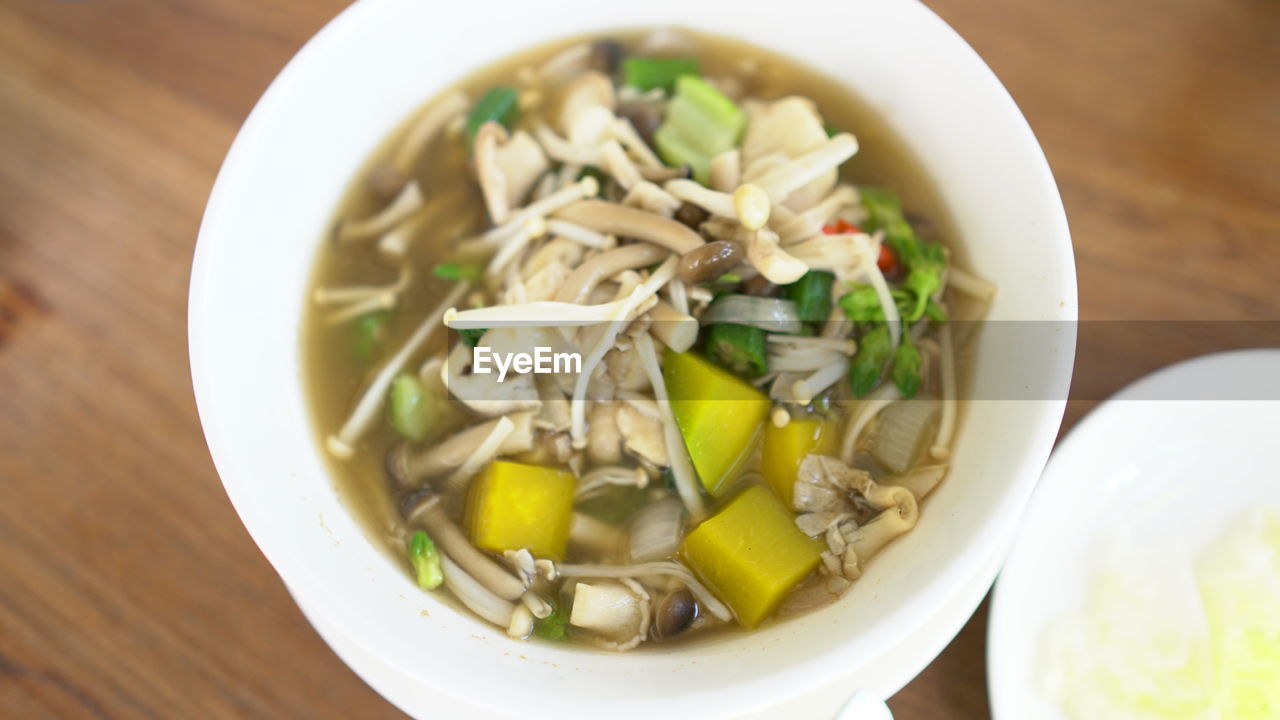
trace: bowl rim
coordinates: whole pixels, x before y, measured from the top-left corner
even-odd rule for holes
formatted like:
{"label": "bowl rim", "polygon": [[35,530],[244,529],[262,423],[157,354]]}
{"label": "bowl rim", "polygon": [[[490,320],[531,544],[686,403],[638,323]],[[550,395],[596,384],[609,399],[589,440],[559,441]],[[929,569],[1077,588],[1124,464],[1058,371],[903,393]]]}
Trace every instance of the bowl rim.
{"label": "bowl rim", "polygon": [[[220,411],[214,399],[209,369],[217,360],[217,349],[210,345],[204,318],[213,311],[207,289],[211,283],[209,255],[213,252],[218,220],[224,214],[230,179],[252,162],[252,145],[261,141],[264,125],[284,91],[314,58],[335,50],[349,29],[394,0],[358,0],[326,24],[293,56],[258,100],[232,143],[212,189],[199,234],[192,266],[188,313],[188,334],[193,385],[202,426],[219,476],[232,503],[251,536],[292,592],[311,598],[322,597],[311,573],[304,572],[266,529],[270,520],[248,502],[242,488],[248,470],[234,466],[229,447],[235,440],[221,433],[216,419]],[[1025,119],[1000,81],[970,46],[931,10],[913,1],[899,3],[921,13],[920,22],[931,24],[957,42],[958,59],[980,68],[984,81],[995,93],[1001,114],[1017,126],[1018,134],[1008,140],[1035,175],[1048,204],[1046,252],[1052,252],[1060,272],[1049,280],[1052,287],[1046,290],[1063,298],[1055,320],[1074,322],[1077,317],[1076,273],[1066,216],[1046,157]],[[1012,518],[1019,517],[1051,449],[1066,403],[1065,399],[1074,361],[1075,335],[1066,343],[1066,355],[1049,374],[1064,399],[1045,401],[1026,437],[1035,439],[1024,446],[1005,472],[1010,478],[993,504],[993,516]],[[895,614],[904,633],[923,623],[983,562],[1006,526],[990,520],[965,539],[950,562],[925,584],[931,592],[920,593],[904,602]],[[796,695],[833,678],[838,669],[817,673],[811,661],[806,675],[780,670],[795,682]],[[331,608],[313,602],[310,606],[332,624],[350,631],[352,627]]]}

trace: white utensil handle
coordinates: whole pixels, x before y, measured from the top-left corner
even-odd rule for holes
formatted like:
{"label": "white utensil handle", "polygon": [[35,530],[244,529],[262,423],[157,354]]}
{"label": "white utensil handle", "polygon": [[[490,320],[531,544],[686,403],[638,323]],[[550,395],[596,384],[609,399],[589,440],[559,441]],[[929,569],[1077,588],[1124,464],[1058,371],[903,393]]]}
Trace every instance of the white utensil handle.
{"label": "white utensil handle", "polygon": [[886,703],[864,690],[857,690],[835,720],[893,720],[892,715]]}

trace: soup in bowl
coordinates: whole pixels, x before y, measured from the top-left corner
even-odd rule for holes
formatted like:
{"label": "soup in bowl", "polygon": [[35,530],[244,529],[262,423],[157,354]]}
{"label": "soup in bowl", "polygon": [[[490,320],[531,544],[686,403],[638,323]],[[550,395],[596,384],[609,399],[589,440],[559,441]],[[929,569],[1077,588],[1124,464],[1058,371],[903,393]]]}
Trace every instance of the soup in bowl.
{"label": "soup in bowl", "polygon": [[[618,700],[680,708],[679,697],[717,698],[726,712],[759,704],[743,688],[769,682],[775,701],[870,662],[930,616],[986,559],[1019,510],[1060,419],[1061,397],[1002,403],[1011,372],[1065,393],[1072,343],[1066,334],[1033,367],[1009,361],[970,320],[1071,320],[1075,302],[1064,223],[1043,159],[1007,97],[960,44],[991,104],[950,119],[956,128],[1006,129],[982,173],[955,163],[979,158],[922,116],[923,70],[903,74],[897,96],[888,78],[861,83],[818,62],[818,70],[759,46],[704,33],[714,27],[690,20],[690,29],[599,31],[542,44],[493,61],[467,76],[465,64],[391,93],[388,81],[339,83],[344,112],[314,118],[303,134],[335,148],[320,162],[300,139],[273,135],[341,44],[326,30],[279,79],[246,125],[210,202],[193,280],[192,353],[201,411],[220,472],[247,525],[307,609],[423,684],[509,712],[551,695],[577,706]],[[260,267],[239,268],[226,239],[261,207],[235,162],[272,170],[289,207],[256,214],[258,237],[314,230],[313,238],[258,247]],[[336,24],[372,33],[406,7],[359,4]],[[1021,206],[993,205],[973,189],[1012,183]],[[1045,230],[1038,247],[1017,246],[1007,221]],[[914,10],[868,5],[867,18],[903,16],[939,32]],[[405,67],[393,33],[386,63]]]}

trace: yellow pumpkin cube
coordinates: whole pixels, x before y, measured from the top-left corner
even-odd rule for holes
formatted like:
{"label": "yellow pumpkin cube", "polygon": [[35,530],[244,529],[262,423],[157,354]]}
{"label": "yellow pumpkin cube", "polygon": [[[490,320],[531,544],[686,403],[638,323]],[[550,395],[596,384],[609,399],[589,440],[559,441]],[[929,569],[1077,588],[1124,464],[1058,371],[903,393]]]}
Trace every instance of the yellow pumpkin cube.
{"label": "yellow pumpkin cube", "polygon": [[761,470],[769,485],[788,507],[792,507],[794,487],[800,465],[809,453],[831,453],[834,449],[837,435],[835,424],[815,419],[793,420],[781,428],[769,422],[765,429],[762,449]]}
{"label": "yellow pumpkin cube", "polygon": [[721,600],[730,606],[739,622],[745,627],[752,628],[772,614],[788,593],[818,566],[823,546],[820,542],[805,535],[795,526],[794,515],[765,487],[753,484],[717,513],[689,533],[682,546],[683,556],[693,570]]}
{"label": "yellow pumpkin cube", "polygon": [[506,461],[493,461],[473,480],[468,497],[466,516],[470,538],[477,547],[497,553],[524,548],[536,556],[560,560],[564,557],[572,515],[576,479],[572,473],[557,469]]}
{"label": "yellow pumpkin cube", "polygon": [[771,405],[768,398],[745,381],[692,352],[678,353],[669,351],[665,355],[663,373],[672,409],[694,467],[704,488],[714,495],[728,488],[753,449]]}

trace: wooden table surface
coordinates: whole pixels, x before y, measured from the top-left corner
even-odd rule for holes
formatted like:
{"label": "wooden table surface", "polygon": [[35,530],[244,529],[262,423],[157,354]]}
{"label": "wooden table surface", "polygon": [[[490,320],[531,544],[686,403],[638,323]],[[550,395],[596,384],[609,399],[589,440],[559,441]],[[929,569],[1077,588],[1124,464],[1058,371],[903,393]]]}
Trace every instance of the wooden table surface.
{"label": "wooden table surface", "polygon": [[[290,55],[345,3],[341,0],[5,0],[0,10],[0,512],[0,717],[395,717],[400,714],[345,668],[307,624],[235,516],[214,473],[198,424],[188,374],[185,315],[191,254],[203,206],[221,159],[250,106]],[[1083,319],[1280,319],[1280,5],[1273,0],[1087,0],[1052,2],[938,0],[930,4],[981,53],[1009,88],[1041,140],[1060,185],[1075,238]],[[988,717],[984,679],[985,604],[945,652],[891,702],[899,719]],[[1174,342],[1144,342],[1085,330],[1068,426],[1095,400],[1159,364],[1249,339],[1185,332]]]}

